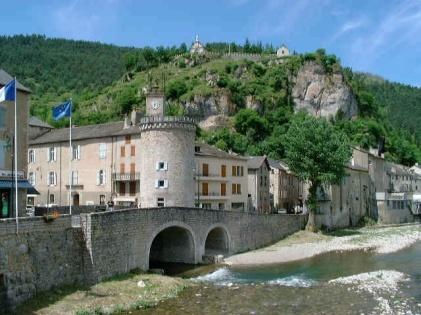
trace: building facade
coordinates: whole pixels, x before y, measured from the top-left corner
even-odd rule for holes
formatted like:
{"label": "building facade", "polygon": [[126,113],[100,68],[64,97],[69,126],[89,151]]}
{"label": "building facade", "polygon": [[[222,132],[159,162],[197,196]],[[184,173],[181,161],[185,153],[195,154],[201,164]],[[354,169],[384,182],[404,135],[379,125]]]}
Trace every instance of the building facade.
{"label": "building facade", "polygon": [[270,181],[270,193],[271,207],[277,211],[282,210],[291,213],[299,211],[303,211],[303,197],[304,183],[290,171],[288,166],[283,162],[268,159],[270,167],[270,171],[269,175]]}
{"label": "building facade", "polygon": [[248,188],[247,190],[248,181],[247,158],[235,154],[224,152],[204,143],[196,143],[195,148],[195,177],[196,181],[195,194],[195,205],[204,208],[222,210],[226,210],[247,211],[248,207]]}
{"label": "building facade", "polygon": [[[10,218],[16,215],[15,195],[14,164],[14,147],[13,145],[15,136],[14,132],[15,128],[14,123],[15,119],[14,106],[14,101],[7,101],[0,103],[0,218]],[[22,216],[26,214],[26,198],[27,190],[31,188],[26,179],[27,169],[27,163],[28,129],[29,100],[30,90],[19,83],[17,85],[17,95],[16,99],[17,105],[17,153],[18,201],[19,210],[17,215]],[[8,73],[0,69],[0,89],[13,79]]]}
{"label": "building facade", "polygon": [[248,168],[248,184],[249,210],[253,212],[264,213],[270,213],[271,211],[270,199],[269,186],[269,178],[270,168],[268,160],[265,156],[258,156],[254,157],[249,157],[247,166]]}

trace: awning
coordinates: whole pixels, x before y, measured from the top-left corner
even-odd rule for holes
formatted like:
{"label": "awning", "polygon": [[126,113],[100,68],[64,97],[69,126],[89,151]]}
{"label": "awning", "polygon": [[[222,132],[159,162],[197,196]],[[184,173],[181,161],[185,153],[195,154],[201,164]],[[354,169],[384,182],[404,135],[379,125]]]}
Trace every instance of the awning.
{"label": "awning", "polygon": [[[18,188],[23,189],[27,189],[27,193],[30,194],[41,194],[27,181],[29,180],[18,180]],[[2,188],[11,189],[15,187],[15,181],[12,179],[8,179],[10,180],[0,180],[0,188]]]}

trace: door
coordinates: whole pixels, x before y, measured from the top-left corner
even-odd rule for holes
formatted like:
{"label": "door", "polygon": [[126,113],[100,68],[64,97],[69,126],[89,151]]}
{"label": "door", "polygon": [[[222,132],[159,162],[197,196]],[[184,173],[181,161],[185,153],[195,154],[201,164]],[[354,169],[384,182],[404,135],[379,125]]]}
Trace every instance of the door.
{"label": "door", "polygon": [[0,190],[0,197],[1,195],[0,204],[0,217],[3,218],[8,218],[10,215],[10,191],[8,190]]}
{"label": "door", "polygon": [[207,164],[203,164],[202,167],[202,176],[209,176],[209,165]]}
{"label": "door", "polygon": [[75,206],[79,206],[79,201],[80,203],[79,198],[79,194],[74,194],[73,197],[73,205]]}

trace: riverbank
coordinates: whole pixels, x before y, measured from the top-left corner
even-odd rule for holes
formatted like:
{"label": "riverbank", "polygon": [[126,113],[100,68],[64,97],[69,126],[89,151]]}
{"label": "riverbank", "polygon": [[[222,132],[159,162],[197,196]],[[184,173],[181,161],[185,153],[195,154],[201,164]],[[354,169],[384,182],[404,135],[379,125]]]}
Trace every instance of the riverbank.
{"label": "riverbank", "polygon": [[193,285],[190,281],[160,275],[139,273],[131,273],[126,275],[115,277],[90,287],[67,287],[54,290],[40,294],[19,307],[16,313],[20,315],[34,314],[41,315],[89,315],[112,314],[124,311],[143,309],[153,307],[162,301],[175,297],[186,288]]}
{"label": "riverbank", "polygon": [[378,253],[390,253],[406,247],[421,239],[421,224],[414,225],[388,226],[381,227],[377,226],[354,229],[345,229],[326,234],[320,233],[313,233],[306,231],[300,231],[270,246],[260,249],[232,256],[225,259],[225,263],[233,266],[274,264],[294,261],[313,257],[324,253],[338,251],[363,250],[372,250]]}

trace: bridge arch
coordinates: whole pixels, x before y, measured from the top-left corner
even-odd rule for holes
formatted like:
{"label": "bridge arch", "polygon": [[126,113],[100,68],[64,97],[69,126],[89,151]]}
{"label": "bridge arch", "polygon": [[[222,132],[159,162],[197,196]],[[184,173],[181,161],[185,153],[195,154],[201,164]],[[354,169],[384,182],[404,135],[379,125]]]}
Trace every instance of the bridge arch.
{"label": "bridge arch", "polygon": [[182,222],[176,221],[172,221],[160,226],[149,240],[147,246],[148,262],[149,260],[148,268],[150,268],[151,263],[165,263],[169,262],[193,264],[197,264],[196,247],[196,240],[194,231],[192,230],[190,226]]}
{"label": "bridge arch", "polygon": [[206,255],[227,254],[230,252],[231,242],[231,236],[227,227],[222,224],[214,224],[209,228],[205,234],[205,239],[202,252]]}

